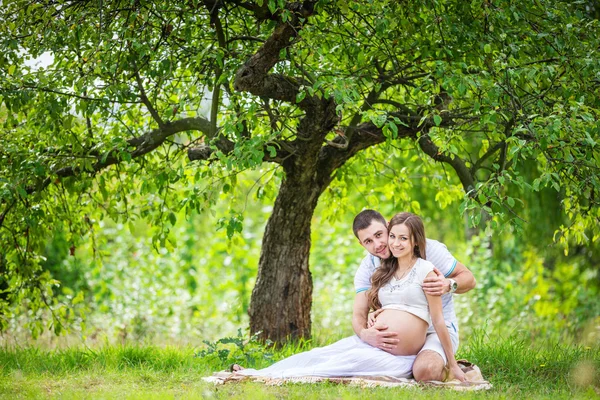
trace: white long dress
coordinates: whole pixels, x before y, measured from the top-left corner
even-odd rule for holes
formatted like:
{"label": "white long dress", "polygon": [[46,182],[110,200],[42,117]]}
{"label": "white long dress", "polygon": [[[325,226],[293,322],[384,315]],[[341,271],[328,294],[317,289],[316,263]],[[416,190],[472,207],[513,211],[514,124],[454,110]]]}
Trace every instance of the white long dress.
{"label": "white long dress", "polygon": [[330,345],[294,355],[289,357],[261,370],[251,369],[244,369],[237,373],[249,376],[259,376],[273,378],[285,378],[311,376],[326,377],[357,376],[389,376],[401,378],[410,377],[415,356],[396,356],[374,347],[364,342],[355,335],[341,340]]}
{"label": "white long dress", "polygon": [[[411,376],[415,355],[407,356],[396,356],[374,347],[364,342],[357,336],[351,336],[330,345],[294,355],[261,370],[251,369],[240,370],[238,374],[250,376],[258,376],[272,378],[288,378],[312,376],[325,377],[370,376],[389,376],[399,378],[406,378]],[[419,258],[414,267],[403,279],[390,281],[380,289],[379,295],[383,308],[393,308],[410,312],[429,322],[429,312],[425,296],[422,290],[422,283],[425,277],[433,268],[432,264]]]}

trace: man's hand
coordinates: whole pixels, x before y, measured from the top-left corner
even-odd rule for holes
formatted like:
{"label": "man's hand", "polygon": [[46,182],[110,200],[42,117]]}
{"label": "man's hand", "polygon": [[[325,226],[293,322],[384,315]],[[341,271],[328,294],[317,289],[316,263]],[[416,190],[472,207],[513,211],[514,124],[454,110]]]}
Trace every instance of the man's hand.
{"label": "man's hand", "polygon": [[438,269],[434,267],[435,276],[431,277],[427,277],[424,279],[422,287],[426,295],[440,296],[450,291],[450,283]]}
{"label": "man's hand", "polygon": [[395,346],[399,341],[397,332],[387,331],[388,327],[389,326],[381,324],[377,324],[367,329],[363,329],[360,334],[360,339],[372,346],[380,349],[385,350],[389,349]]}

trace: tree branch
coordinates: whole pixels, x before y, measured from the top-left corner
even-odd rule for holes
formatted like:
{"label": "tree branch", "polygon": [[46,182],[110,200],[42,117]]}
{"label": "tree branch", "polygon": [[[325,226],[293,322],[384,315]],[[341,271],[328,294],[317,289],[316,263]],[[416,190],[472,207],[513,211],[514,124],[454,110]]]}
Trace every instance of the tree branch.
{"label": "tree branch", "polygon": [[[223,72],[221,65],[217,62],[214,73],[214,85],[211,104],[211,132],[210,136],[213,137],[217,134],[217,123],[220,99],[221,89],[220,79]],[[227,47],[224,31],[218,15],[220,7],[219,6],[219,2],[214,2],[214,4],[210,4],[210,1],[205,1],[205,5],[210,13],[211,24],[214,26],[217,37],[219,48],[223,51],[223,55],[225,56]],[[221,60],[224,64],[224,58]]]}
{"label": "tree branch", "polygon": [[[291,21],[279,24],[274,30],[272,34],[253,56],[249,58],[236,74],[234,82],[235,91],[248,92],[257,96],[294,103],[302,85],[309,85],[309,82],[301,78],[293,78],[278,74],[269,74],[270,70],[280,61],[280,51],[290,46],[293,40],[297,35],[302,26],[298,15],[294,14]],[[307,96],[297,105],[304,109],[309,108],[317,100]]]}
{"label": "tree branch", "polygon": [[424,134],[417,140],[422,150],[433,159],[437,161],[446,163],[453,167],[462,184],[466,194],[470,196],[474,196],[475,182],[473,176],[463,160],[455,155],[449,156],[441,153],[438,147],[432,141],[428,134]]}
{"label": "tree branch", "polygon": [[377,91],[375,85],[371,90],[363,102],[360,109],[358,110],[352,118],[349,124],[349,128],[346,133],[348,137],[352,137],[354,133],[354,128],[357,127],[362,118],[363,112],[371,108],[374,103],[378,100],[380,94],[384,92],[389,86],[388,84],[383,84]]}
{"label": "tree branch", "polygon": [[233,36],[235,37],[231,37],[227,42],[227,44],[228,44],[235,41],[245,41],[243,40],[251,41],[255,41],[263,43],[265,42],[265,40],[257,37],[249,36]]}
{"label": "tree branch", "polygon": [[[297,102],[297,97],[304,85],[311,85],[308,81],[302,78],[294,78],[279,74],[269,74],[270,70],[280,61],[280,52],[289,47],[308,17],[313,11],[313,2],[307,0],[303,3],[288,3],[287,8],[293,12],[292,16],[288,22],[280,23],[263,45],[246,62],[238,71],[235,76],[234,87],[236,91],[247,92],[260,97],[284,101],[296,105],[307,113],[300,121],[296,130],[296,140],[304,143],[296,149],[302,149],[302,156],[312,159],[316,156],[326,135],[335,125],[337,121],[334,102],[332,99],[306,95],[301,101]],[[293,166],[290,160],[288,167]]]}
{"label": "tree branch", "polygon": [[[161,145],[168,137],[181,132],[188,131],[200,131],[206,134],[210,131],[210,122],[201,117],[191,117],[165,123],[163,127],[154,129],[138,137],[128,140],[127,145],[135,149],[129,152],[132,159],[142,156],[152,151]],[[60,178],[75,176],[87,171],[93,175],[105,168],[120,162],[122,149],[113,149],[105,153],[96,157],[96,162],[92,167],[91,171],[76,167],[71,166],[60,168],[52,173]],[[52,181],[53,177],[48,177],[35,186],[31,186],[26,189],[27,194],[31,194],[44,190]]]}
{"label": "tree branch", "polygon": [[6,217],[6,216],[12,207],[16,204],[16,200],[15,199],[12,203],[8,204],[6,208],[2,213],[0,216],[0,226],[1,228],[3,224]]}
{"label": "tree branch", "polygon": [[396,101],[388,99],[378,99],[372,104],[386,104],[394,106],[397,110],[399,110],[405,114],[402,115],[410,115],[412,111],[411,109],[410,109],[406,106]]}
{"label": "tree branch", "polygon": [[494,147],[489,148],[487,152],[474,163],[470,170],[473,175],[475,174],[478,169],[480,169],[484,161],[505,145],[505,141],[501,141],[497,143],[493,146]]}
{"label": "tree branch", "polygon": [[[219,137],[212,145],[205,144],[192,148],[188,149],[188,157],[190,161],[209,161],[215,151],[215,148],[227,155],[234,150],[235,144],[229,140],[223,137]],[[278,149],[275,156],[271,157],[265,147],[263,150],[263,162],[272,162],[280,164],[288,157],[292,154],[288,149]],[[276,142],[283,147],[285,146],[280,142]]]}
{"label": "tree branch", "polygon": [[[331,174],[338,168],[360,151],[372,146],[385,142],[387,139],[383,133],[383,129],[370,122],[366,122],[358,125],[352,129],[354,133],[350,136],[346,135],[346,139],[341,137],[337,137],[332,141],[335,143],[341,143],[347,139],[348,143],[345,149],[341,149],[336,146],[327,145],[322,147],[319,155],[318,168],[320,180],[324,180],[331,179]],[[410,126],[398,125],[398,138],[415,138],[419,129],[415,126]]]}
{"label": "tree branch", "polygon": [[137,68],[134,63],[135,76],[138,88],[140,92],[140,98],[142,102],[146,107],[155,121],[156,121],[159,127],[163,128],[165,125],[163,121],[158,113],[149,100],[143,87],[143,83],[140,76]]}
{"label": "tree branch", "polygon": [[69,93],[58,91],[58,90],[30,85],[24,85],[19,88],[0,88],[0,94],[5,93],[16,92],[20,90],[35,90],[37,91],[55,94],[61,96],[77,98],[82,100],[100,102],[107,102],[113,104],[140,104],[140,101],[122,101],[96,97],[91,97],[84,95],[80,95],[73,93]]}

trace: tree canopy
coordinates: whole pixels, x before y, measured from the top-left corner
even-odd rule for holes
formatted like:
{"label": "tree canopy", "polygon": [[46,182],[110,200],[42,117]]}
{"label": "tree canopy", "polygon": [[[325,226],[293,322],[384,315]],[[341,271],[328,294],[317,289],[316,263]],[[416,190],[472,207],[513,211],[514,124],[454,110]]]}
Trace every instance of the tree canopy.
{"label": "tree canopy", "polygon": [[[7,1],[0,14],[0,121],[3,127],[0,154],[0,306],[5,316],[25,298],[32,310],[53,306],[54,279],[41,265],[41,254],[48,237],[61,228],[72,249],[94,234],[96,212],[118,221],[145,218],[158,228],[155,239],[158,246],[173,246],[177,239],[169,232],[181,209],[188,214],[210,211],[220,193],[234,192],[238,171],[268,167],[257,183],[258,195],[274,197],[274,206],[264,234],[256,284],[249,309],[251,330],[273,340],[310,336],[311,277],[308,263],[311,219],[322,192],[331,187],[370,182],[356,174],[357,167],[369,174],[381,173],[376,164],[347,165],[349,160],[378,145],[389,157],[415,145],[424,159],[393,168],[392,182],[427,159],[440,163],[462,183],[462,210],[470,216],[472,225],[494,231],[525,224],[519,207],[527,193],[554,188],[563,217],[555,224],[555,240],[564,244],[597,242],[599,235],[599,139],[600,31],[595,11],[589,2],[526,0],[520,2],[437,0],[420,4],[389,0],[332,0],[289,2],[281,0],[152,2],[126,0],[109,2],[75,1]],[[243,228],[243,209],[235,209],[219,223],[232,236]],[[448,187],[433,196],[455,198]],[[67,306],[55,318],[69,319]]]}

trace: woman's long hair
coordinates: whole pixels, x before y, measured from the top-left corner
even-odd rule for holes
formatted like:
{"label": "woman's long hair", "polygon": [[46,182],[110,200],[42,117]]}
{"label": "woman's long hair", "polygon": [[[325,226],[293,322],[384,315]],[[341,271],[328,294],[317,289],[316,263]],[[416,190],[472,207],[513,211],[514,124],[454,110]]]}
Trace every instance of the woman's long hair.
{"label": "woman's long hair", "polygon": [[[393,226],[404,224],[408,227],[412,242],[415,244],[414,251],[414,255],[426,260],[426,241],[424,225],[420,217],[414,214],[406,212],[402,212],[395,215],[390,221],[388,225],[388,236]],[[380,267],[375,271],[371,277],[371,287],[367,292],[367,296],[369,307],[374,310],[381,308],[381,304],[378,297],[378,293],[380,289],[391,280],[398,268],[398,262],[396,257],[390,254],[390,257],[382,261]]]}

